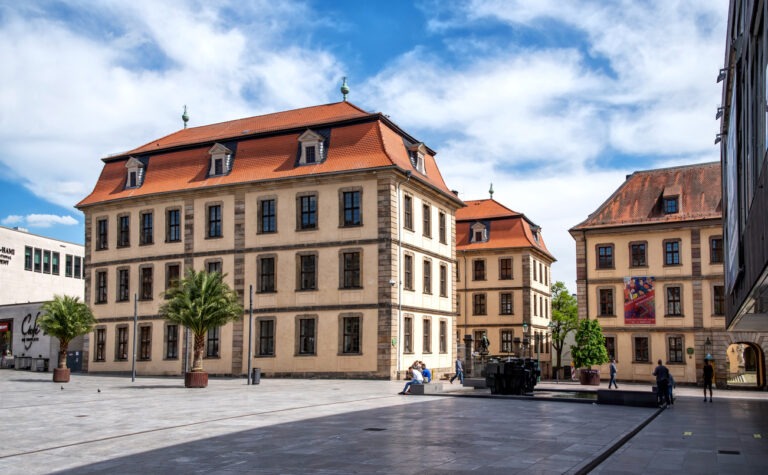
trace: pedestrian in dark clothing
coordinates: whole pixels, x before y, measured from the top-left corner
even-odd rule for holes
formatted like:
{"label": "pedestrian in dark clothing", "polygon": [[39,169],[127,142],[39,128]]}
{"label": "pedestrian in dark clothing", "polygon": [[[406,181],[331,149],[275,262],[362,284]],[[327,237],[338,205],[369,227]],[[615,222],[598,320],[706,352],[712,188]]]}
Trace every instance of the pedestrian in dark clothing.
{"label": "pedestrian in dark clothing", "polygon": [[708,401],[707,400],[707,389],[709,389],[709,402],[712,402],[712,387],[714,375],[714,370],[710,363],[709,359],[705,359],[705,365],[703,369],[704,385],[704,402]]}
{"label": "pedestrian in dark clothing", "polygon": [[612,384],[617,390],[618,388],[616,381],[616,377],[617,369],[615,362],[615,359],[612,359],[610,365],[610,376],[609,387],[607,388],[611,389]]}
{"label": "pedestrian in dark clothing", "polygon": [[463,366],[461,361],[458,357],[455,362],[455,368],[456,374],[450,379],[450,383],[452,384],[454,380],[458,377],[462,386],[464,383],[464,377]]}
{"label": "pedestrian in dark clothing", "polygon": [[662,364],[662,360],[658,359],[658,365],[654,370],[653,374],[656,378],[657,388],[657,399],[660,407],[668,407],[671,403],[668,386],[670,374],[668,369]]}

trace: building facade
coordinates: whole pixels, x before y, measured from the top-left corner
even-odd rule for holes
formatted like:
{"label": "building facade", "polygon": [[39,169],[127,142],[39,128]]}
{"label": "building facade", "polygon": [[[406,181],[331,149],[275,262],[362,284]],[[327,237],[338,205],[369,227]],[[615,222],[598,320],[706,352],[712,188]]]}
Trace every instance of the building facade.
{"label": "building facade", "polygon": [[555,260],[545,245],[540,227],[531,222],[525,215],[511,210],[492,199],[467,201],[467,206],[456,212],[457,296],[458,312],[457,341],[471,335],[472,352],[479,353],[483,335],[490,341],[488,352],[494,356],[525,356],[539,359],[543,374],[551,374],[551,340],[548,326],[551,320],[550,288],[551,284],[550,266]]}
{"label": "building facade", "polygon": [[766,101],[768,97],[768,47],[765,21],[768,7],[765,2],[752,0],[730,0],[724,63],[717,80],[723,82],[722,103],[716,114],[720,121],[720,130],[715,143],[720,143],[722,171],[725,261],[726,311],[728,329],[745,347],[745,365],[752,358],[755,362],[755,370],[764,381],[768,330],[768,246],[765,241],[768,227],[768,161],[765,156],[768,145],[768,118],[766,114]]}
{"label": "building facade", "polygon": [[[84,246],[33,234],[18,228],[0,227],[0,312],[0,356],[29,357],[55,361],[58,350],[58,340],[43,334],[37,323],[41,305],[58,294],[83,298],[84,292],[83,270]],[[71,351],[80,351],[81,339],[76,339],[70,346]]]}
{"label": "building facade", "polygon": [[[239,293],[246,313],[241,320],[207,333],[205,369],[212,374],[246,374],[249,360],[267,376],[400,378],[414,359],[424,360],[431,368],[450,370],[454,349],[450,336],[454,330],[453,283],[449,278],[455,265],[454,215],[462,203],[444,184],[431,149],[413,138],[382,114],[367,113],[347,101],[193,128],[184,129],[125,153],[105,158],[103,171],[92,193],[77,205],[86,216],[86,297],[100,323],[87,341],[89,372],[129,371],[134,350],[139,374],[181,374],[189,354],[185,331],[159,317],[164,292],[189,269],[222,272],[227,283]],[[132,348],[134,304],[137,310],[136,348]]]}
{"label": "building facade", "polygon": [[[630,381],[653,381],[652,372],[659,358],[668,366],[677,383],[701,383],[704,359],[708,354],[714,361],[717,385],[721,386],[737,375],[729,374],[730,360],[737,356],[728,350],[736,342],[725,330],[725,300],[723,276],[724,249],[722,231],[719,162],[696,165],[635,172],[587,219],[569,231],[576,242],[577,260],[577,293],[580,317],[600,320],[609,355],[617,360],[619,379]],[[607,365],[601,372],[607,377]]]}

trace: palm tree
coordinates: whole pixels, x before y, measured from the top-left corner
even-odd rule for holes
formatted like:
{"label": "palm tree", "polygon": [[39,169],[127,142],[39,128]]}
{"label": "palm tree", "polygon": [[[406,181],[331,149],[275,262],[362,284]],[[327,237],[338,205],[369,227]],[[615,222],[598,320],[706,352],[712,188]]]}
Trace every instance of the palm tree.
{"label": "palm tree", "polygon": [[54,370],[54,382],[69,382],[69,371],[66,365],[67,352],[69,343],[76,337],[90,332],[96,321],[89,307],[77,297],[55,295],[53,300],[45,303],[42,307],[43,314],[38,321],[40,328],[48,335],[55,337],[59,340],[58,371]]}
{"label": "palm tree", "polygon": [[203,356],[206,334],[210,329],[222,326],[231,321],[235,321],[243,315],[243,310],[236,292],[229,287],[223,280],[223,275],[217,272],[210,273],[203,271],[197,272],[190,268],[184,277],[165,294],[168,300],[160,309],[160,315],[172,322],[183,326],[189,329],[194,337],[193,349],[194,355],[191,372],[203,372]]}

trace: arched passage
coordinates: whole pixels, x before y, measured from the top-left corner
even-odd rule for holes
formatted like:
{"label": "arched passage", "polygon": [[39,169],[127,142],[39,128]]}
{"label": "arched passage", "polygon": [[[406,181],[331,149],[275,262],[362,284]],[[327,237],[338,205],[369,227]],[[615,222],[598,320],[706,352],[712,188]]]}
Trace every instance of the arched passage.
{"label": "arched passage", "polygon": [[738,389],[762,389],[766,386],[765,369],[765,353],[761,347],[754,343],[746,341],[735,341],[729,345],[726,351],[728,376],[727,383],[729,388]]}

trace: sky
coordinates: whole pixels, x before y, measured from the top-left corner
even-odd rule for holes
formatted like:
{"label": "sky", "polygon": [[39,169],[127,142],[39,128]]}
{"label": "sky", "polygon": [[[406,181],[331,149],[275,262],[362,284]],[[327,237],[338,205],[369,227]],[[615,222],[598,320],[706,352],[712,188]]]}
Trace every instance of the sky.
{"label": "sky", "polygon": [[544,239],[556,260],[551,275],[575,293],[575,244],[568,231],[594,211],[635,171],[720,160],[714,142],[721,89],[715,78],[723,66],[728,2],[721,0],[464,0],[335,0],[237,0],[175,1],[169,0],[31,1],[0,0],[0,225],[81,244],[84,240],[83,215],[73,206],[92,191],[102,167],[101,158],[133,148],[180,129],[182,109],[187,105],[191,127],[342,100],[339,87],[344,76],[351,90],[347,100],[368,111],[384,113],[405,130],[437,152],[436,160],[446,182],[463,200],[486,199],[492,182],[494,199],[541,225]]}

